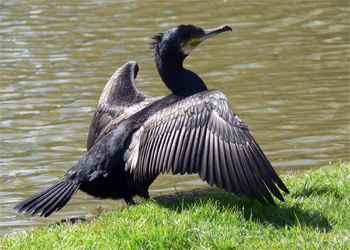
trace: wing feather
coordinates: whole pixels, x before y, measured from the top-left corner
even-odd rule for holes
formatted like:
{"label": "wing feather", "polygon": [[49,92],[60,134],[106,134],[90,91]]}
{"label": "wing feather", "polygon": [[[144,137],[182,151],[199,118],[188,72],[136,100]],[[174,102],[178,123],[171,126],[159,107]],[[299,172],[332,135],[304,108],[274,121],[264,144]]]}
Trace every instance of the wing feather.
{"label": "wing feather", "polygon": [[246,195],[248,198],[253,199],[254,199],[253,191],[252,190],[244,170],[244,168],[243,164],[240,159],[239,154],[239,147],[241,146],[235,143],[233,147],[231,149],[233,153],[231,155],[231,159],[234,163],[235,164],[236,176],[238,183],[240,183],[242,187],[242,194]]}
{"label": "wing feather", "polygon": [[220,152],[218,151],[221,151],[219,147],[219,137],[212,135],[212,138],[214,142],[213,150],[214,164],[214,168],[215,179],[215,183],[218,188],[222,188],[223,186],[222,174],[221,172],[224,165],[220,160]]}
{"label": "wing feather", "polygon": [[184,175],[187,171],[187,162],[185,159],[186,153],[189,151],[191,151],[190,139],[192,131],[192,130],[186,128],[186,129],[183,142],[180,151],[181,149],[179,160],[180,163],[182,163],[179,168],[179,171],[181,175]]}
{"label": "wing feather", "polygon": [[218,146],[221,150],[218,151],[219,155],[221,169],[222,173],[223,183],[221,187],[226,187],[226,190],[230,192],[233,192],[234,188],[233,190],[232,186],[229,173],[229,163],[227,162],[225,144],[227,144],[226,142],[222,140],[218,140],[219,145]]}
{"label": "wing feather", "polygon": [[195,141],[195,136],[199,130],[195,128],[190,128],[188,134],[189,132],[189,138],[187,143],[184,147],[186,150],[184,157],[183,165],[182,167],[181,174],[185,174],[187,172],[188,174],[192,174],[193,170],[192,166],[190,165],[192,164],[190,161],[190,156],[195,146],[193,146]]}
{"label": "wing feather", "polygon": [[168,143],[174,135],[174,133],[171,133],[167,132],[163,140],[163,142],[161,146],[161,152],[160,156],[159,165],[161,169],[160,169],[163,175],[167,170],[166,163],[167,162],[167,158],[169,153],[168,146],[172,144]]}
{"label": "wing feather", "polygon": [[[245,154],[248,160],[250,166],[252,166],[252,171],[254,174],[256,182],[259,186],[259,188],[264,197],[272,204],[274,204],[274,201],[270,193],[266,187],[266,184],[269,188],[270,186],[265,182],[264,184],[265,177],[259,170],[256,166],[259,166],[259,163],[255,161],[255,159],[251,152],[250,148],[248,147],[249,148],[244,148]],[[275,193],[273,192],[271,188],[270,187],[271,192]],[[258,178],[260,176],[263,178]],[[277,196],[277,195],[275,196],[279,198],[281,198]]]}
{"label": "wing feather", "polygon": [[193,174],[194,173],[198,172],[202,180],[203,180],[202,176],[201,175],[201,168],[204,157],[203,158],[203,153],[205,150],[204,145],[205,147],[205,137],[206,131],[207,131],[205,127],[200,127],[201,132],[200,130],[199,140],[197,148],[195,165],[195,169],[193,170]]}
{"label": "wing feather", "polygon": [[[228,142],[224,144],[225,150],[225,156],[228,168],[231,184],[233,187],[233,192],[237,194],[237,195],[241,197],[243,193],[241,184],[241,180],[240,182],[237,177],[238,175],[237,170],[236,170],[238,166],[233,162],[231,157],[233,149],[235,146],[235,144],[230,142]],[[231,190],[226,190],[229,191]]]}
{"label": "wing feather", "polygon": [[[200,167],[200,176],[203,181],[206,181],[208,176],[207,177],[208,167],[208,157],[210,149],[209,147],[210,143],[210,131],[206,130],[204,130],[204,140],[203,151],[202,155],[198,155],[198,157],[201,157],[202,161],[202,163]],[[209,181],[208,182],[209,184]]]}
{"label": "wing feather", "polygon": [[174,156],[176,152],[176,148],[178,143],[179,135],[181,131],[179,130],[175,130],[175,134],[173,140],[174,141],[168,141],[169,145],[171,145],[170,149],[169,156],[167,163],[167,173],[170,172],[170,171],[174,165]]}
{"label": "wing feather", "polygon": [[261,191],[259,187],[260,181],[259,179],[258,181],[254,178],[254,174],[248,162],[248,161],[247,157],[245,153],[245,148],[241,145],[239,145],[238,149],[240,153],[239,156],[241,160],[243,168],[250,186],[253,193],[253,197],[254,197],[260,201],[263,205],[267,205],[266,201],[262,195],[261,196]]}
{"label": "wing feather", "polygon": [[187,127],[183,126],[179,135],[179,138],[176,147],[174,158],[174,164],[172,169],[172,173],[175,174],[179,173],[180,171],[181,166],[182,162],[179,161],[181,160],[180,157],[181,149],[183,146],[184,137],[185,137],[186,128]]}
{"label": "wing feather", "polygon": [[87,142],[87,150],[89,150],[102,138],[121,121],[126,119],[156,101],[157,100],[138,91],[135,85],[135,79],[139,70],[138,64],[132,61],[125,64],[116,71],[111,77],[105,86],[102,92],[97,106],[91,122]]}
{"label": "wing feather", "polygon": [[193,142],[191,146],[192,146],[190,158],[190,164],[188,168],[188,173],[190,174],[198,172],[197,167],[196,169],[197,162],[196,160],[197,152],[200,151],[200,147],[199,143],[200,139],[200,136],[199,136],[202,130],[201,127],[199,127],[195,129],[195,133],[193,133]]}
{"label": "wing feather", "polygon": [[215,171],[214,156],[214,138],[213,134],[209,131],[208,132],[208,142],[209,140],[208,147],[208,151],[207,149],[208,155],[207,171],[207,176],[206,180],[208,183],[208,184],[212,186],[215,182],[214,181],[215,176],[214,169]]}
{"label": "wing feather", "polygon": [[[276,185],[288,193],[288,190],[280,179],[249,131],[247,126],[232,110],[225,95],[215,90],[209,90],[198,93],[187,98],[181,99],[151,115],[143,124],[136,133],[140,134],[138,148],[130,147],[124,157],[127,166],[131,160],[135,166],[131,169],[137,179],[155,178],[158,174],[172,171],[173,174],[198,173],[201,179],[207,181],[209,185],[215,185],[228,191],[233,192],[240,196],[244,195],[253,200],[258,199],[264,206],[268,203],[275,204],[271,192],[279,199],[284,199]],[[138,154],[129,153],[138,150]],[[134,155],[138,159],[133,159]]]}
{"label": "wing feather", "polygon": [[[151,176],[156,176],[158,171],[160,167],[158,163],[159,159],[160,148],[160,144],[163,136],[156,136],[154,140],[154,145],[155,146],[151,147],[153,151],[150,155],[151,155],[150,168],[152,168]],[[166,126],[166,124],[161,124],[159,134],[163,135],[163,132]]]}

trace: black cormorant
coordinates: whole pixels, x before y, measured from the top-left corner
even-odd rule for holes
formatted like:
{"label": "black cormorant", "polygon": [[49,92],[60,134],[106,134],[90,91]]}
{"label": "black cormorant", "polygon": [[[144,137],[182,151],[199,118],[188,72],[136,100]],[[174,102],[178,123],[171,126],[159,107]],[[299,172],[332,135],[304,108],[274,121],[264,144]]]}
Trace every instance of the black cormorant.
{"label": "black cormorant", "polygon": [[289,192],[254,139],[246,124],[234,114],[225,95],[218,90],[208,90],[199,75],[183,68],[183,62],[189,53],[204,40],[220,33],[231,30],[228,26],[205,30],[191,25],[180,25],[154,37],[154,42],[151,46],[155,51],[156,66],[163,81],[173,93],[163,98],[153,98],[141,93],[136,89],[134,81],[138,71],[138,65],[134,62],[127,63],[114,74],[103,91],[91,124],[87,144],[88,152],[70,169],[60,181],[18,204],[13,210],[20,212],[47,216],[63,207],[79,189],[95,197],[117,199],[124,198],[127,203],[133,203],[133,195],[149,198],[148,189],[151,184],[160,173],[187,174],[198,173],[202,180],[240,196],[244,195],[252,200],[256,199],[264,205],[275,204],[270,192],[283,202],[284,200],[277,186],[285,192]]}

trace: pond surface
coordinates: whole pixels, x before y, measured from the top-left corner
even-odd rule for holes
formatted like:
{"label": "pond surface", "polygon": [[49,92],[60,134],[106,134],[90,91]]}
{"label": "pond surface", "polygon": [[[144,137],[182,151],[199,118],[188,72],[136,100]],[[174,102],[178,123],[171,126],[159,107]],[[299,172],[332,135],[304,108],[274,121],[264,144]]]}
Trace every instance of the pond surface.
{"label": "pond surface", "polygon": [[[133,60],[139,62],[140,70],[137,79],[138,89],[152,96],[166,96],[169,92],[161,81],[154,64],[153,52],[148,49],[151,36],[182,23],[211,28],[226,24],[233,28],[233,33],[226,32],[201,44],[185,61],[185,66],[200,75],[209,88],[219,89],[227,95],[234,110],[249,126],[256,139],[278,172],[287,174],[326,164],[337,159],[350,160],[349,55],[349,6],[347,1],[274,1],[240,2],[222,1],[218,3],[178,1],[165,2],[143,1],[55,1],[37,1],[14,0],[1,3],[1,179],[0,212],[1,234],[7,233],[69,217],[75,217],[94,212],[100,206],[105,209],[111,209],[122,202],[108,200],[100,201],[80,192],[60,211],[47,218],[32,217],[13,213],[11,209],[16,203],[59,180],[70,166],[75,164],[86,152],[86,140],[91,118],[103,87],[116,69],[128,61]],[[197,176],[174,176],[168,175],[159,177],[151,187],[150,192],[152,196],[205,185]]]}

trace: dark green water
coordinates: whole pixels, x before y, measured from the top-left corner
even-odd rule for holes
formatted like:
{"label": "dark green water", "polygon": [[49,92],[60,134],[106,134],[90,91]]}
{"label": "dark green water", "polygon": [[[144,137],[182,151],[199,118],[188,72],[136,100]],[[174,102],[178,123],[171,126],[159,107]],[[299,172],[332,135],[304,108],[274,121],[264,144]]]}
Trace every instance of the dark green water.
{"label": "dark green water", "polygon": [[[153,52],[148,49],[151,36],[181,23],[192,24],[205,28],[212,28],[226,24],[233,28],[233,33],[225,33],[200,45],[185,62],[186,67],[198,73],[210,88],[219,89],[227,95],[234,110],[249,126],[259,144],[279,173],[291,173],[315,166],[322,166],[336,159],[350,160],[349,36],[349,5],[347,1],[273,1],[241,2],[237,1],[203,2],[173,1],[169,2],[139,1],[59,1],[55,2],[13,0],[1,3],[1,179],[0,212],[1,234],[68,217],[75,217],[95,211],[98,206],[109,209],[120,203],[113,201],[100,201],[78,192],[68,205],[48,219],[15,214],[10,210],[14,205],[26,197],[57,181],[85,152],[86,139],[91,117],[102,89],[109,78],[118,67],[131,60],[138,61],[140,68],[137,83],[140,90],[151,96],[168,95],[168,91],[159,78],[153,60]],[[151,187],[151,195],[174,192],[174,185],[177,190],[194,188],[203,184],[197,176],[160,176]]]}

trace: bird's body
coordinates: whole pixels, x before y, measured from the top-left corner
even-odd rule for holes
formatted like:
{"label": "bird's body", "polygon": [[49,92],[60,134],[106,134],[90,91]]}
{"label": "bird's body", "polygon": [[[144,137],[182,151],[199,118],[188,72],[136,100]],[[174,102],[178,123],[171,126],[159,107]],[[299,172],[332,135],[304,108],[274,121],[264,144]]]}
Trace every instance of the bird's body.
{"label": "bird's body", "polygon": [[269,203],[275,204],[270,192],[283,202],[283,198],[276,185],[288,193],[288,190],[278,176],[250,132],[247,125],[233,112],[225,95],[217,90],[208,90],[199,76],[192,72],[183,68],[182,63],[191,50],[207,38],[231,29],[227,26],[209,30],[203,30],[191,25],[180,25],[169,30],[165,33],[154,37],[155,41],[152,46],[156,52],[156,65],[163,81],[173,93],[163,98],[153,98],[141,93],[136,89],[134,81],[138,71],[138,65],[134,62],[127,63],[114,74],[103,91],[91,124],[87,144],[88,152],[65,175],[60,182],[51,186],[17,205],[14,209],[19,212],[38,214],[48,216],[53,212],[62,208],[78,189],[96,197],[117,199],[124,198],[129,204],[135,194],[149,199],[148,188],[160,173],[187,174],[198,173],[201,179],[240,196],[244,195],[253,200],[256,199],[265,205]]}

